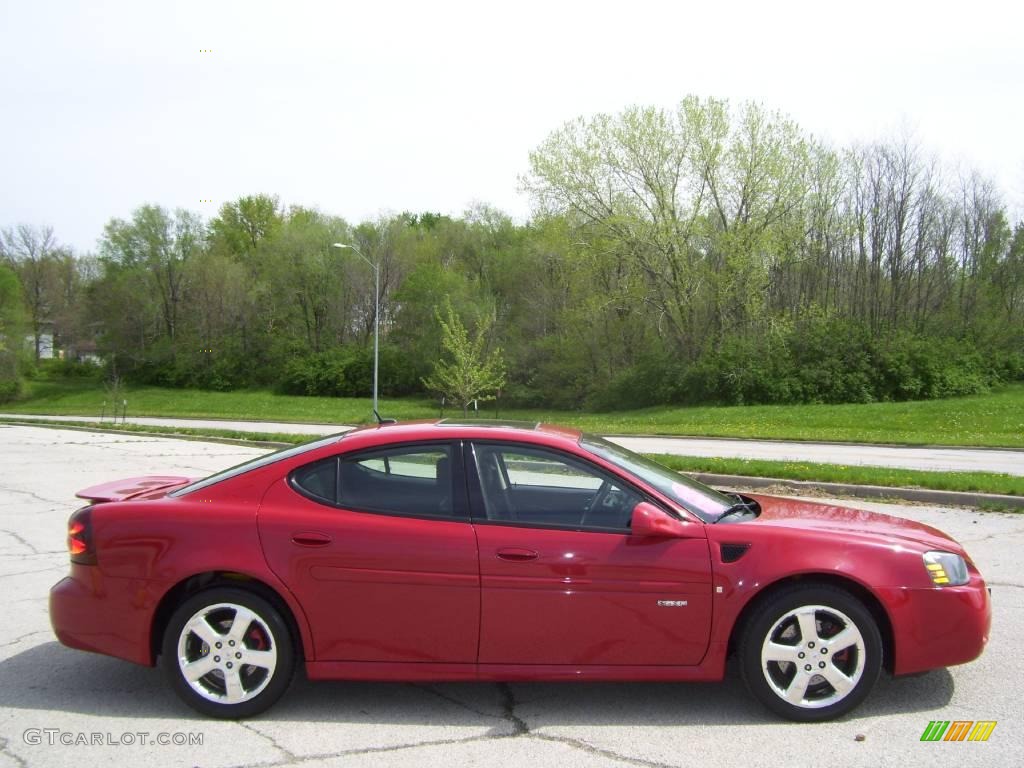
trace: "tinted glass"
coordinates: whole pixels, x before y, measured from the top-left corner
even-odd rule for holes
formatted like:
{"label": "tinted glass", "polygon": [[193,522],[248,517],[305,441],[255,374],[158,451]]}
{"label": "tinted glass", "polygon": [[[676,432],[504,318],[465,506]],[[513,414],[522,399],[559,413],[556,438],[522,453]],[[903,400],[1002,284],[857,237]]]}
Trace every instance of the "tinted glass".
{"label": "tinted glass", "polygon": [[524,524],[599,530],[604,529],[622,530],[628,528],[633,508],[642,498],[615,478],[585,463],[552,451],[514,446],[475,444],[474,454],[484,502],[484,510],[488,520]]}
{"label": "tinted glass", "polygon": [[581,447],[629,472],[708,522],[713,522],[735,503],[733,499],[713,489],[653,461],[599,437],[584,435],[580,442]]}
{"label": "tinted glass", "polygon": [[334,504],[337,498],[337,485],[338,463],[337,456],[326,460],[313,463],[297,469],[292,476],[292,481],[295,486],[311,497]]}
{"label": "tinted glass", "polygon": [[392,448],[350,457],[341,457],[338,473],[337,504],[346,508],[415,516],[450,517],[454,514],[451,449],[448,445],[430,445]]}

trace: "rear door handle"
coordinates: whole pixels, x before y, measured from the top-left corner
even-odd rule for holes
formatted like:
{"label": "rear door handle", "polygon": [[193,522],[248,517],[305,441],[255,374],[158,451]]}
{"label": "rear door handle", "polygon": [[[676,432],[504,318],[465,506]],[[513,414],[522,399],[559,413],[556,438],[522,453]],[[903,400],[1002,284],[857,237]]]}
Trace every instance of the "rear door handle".
{"label": "rear door handle", "polygon": [[504,560],[518,562],[535,560],[539,556],[536,551],[524,548],[512,547],[505,547],[497,550],[497,557]]}
{"label": "rear door handle", "polygon": [[329,544],[332,540],[330,536],[326,534],[318,532],[297,532],[292,535],[292,542],[297,545],[310,547],[323,546]]}

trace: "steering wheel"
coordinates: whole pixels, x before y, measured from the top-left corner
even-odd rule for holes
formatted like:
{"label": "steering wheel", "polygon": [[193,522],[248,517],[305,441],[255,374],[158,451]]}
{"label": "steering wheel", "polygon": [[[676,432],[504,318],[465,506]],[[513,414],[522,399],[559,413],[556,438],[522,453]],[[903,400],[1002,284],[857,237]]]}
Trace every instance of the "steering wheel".
{"label": "steering wheel", "polygon": [[594,512],[602,507],[612,489],[612,483],[608,480],[604,480],[596,492],[590,503],[586,506],[580,522],[581,525],[587,523],[589,518]]}

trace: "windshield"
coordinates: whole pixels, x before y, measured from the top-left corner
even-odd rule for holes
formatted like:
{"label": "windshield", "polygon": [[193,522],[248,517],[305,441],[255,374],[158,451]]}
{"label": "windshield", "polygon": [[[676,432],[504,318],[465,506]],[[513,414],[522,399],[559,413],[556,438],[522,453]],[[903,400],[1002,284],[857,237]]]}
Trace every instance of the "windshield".
{"label": "windshield", "polygon": [[170,496],[181,496],[210,486],[214,484],[253,470],[311,451],[338,441],[346,433],[338,433],[295,446],[278,450],[255,458],[197,481],[171,492]]}
{"label": "windshield", "polygon": [[696,515],[706,522],[714,522],[735,504],[735,500],[715,490],[651,460],[597,436],[583,435],[579,443],[582,448],[612,463],[648,484]]}

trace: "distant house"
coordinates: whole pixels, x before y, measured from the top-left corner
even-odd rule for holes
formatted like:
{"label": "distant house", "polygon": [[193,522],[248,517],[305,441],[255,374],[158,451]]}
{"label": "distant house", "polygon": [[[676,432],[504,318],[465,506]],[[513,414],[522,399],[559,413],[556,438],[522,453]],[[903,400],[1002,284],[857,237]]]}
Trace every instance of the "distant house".
{"label": "distant house", "polygon": [[90,363],[96,365],[102,365],[103,361],[98,351],[98,346],[95,340],[91,339],[86,339],[77,342],[69,347],[64,358],[79,362]]}
{"label": "distant house", "polygon": [[40,330],[38,336],[38,342],[35,334],[30,334],[25,338],[26,347],[36,355],[37,359],[53,359],[55,355],[53,322],[48,321],[43,321],[40,325]]}

